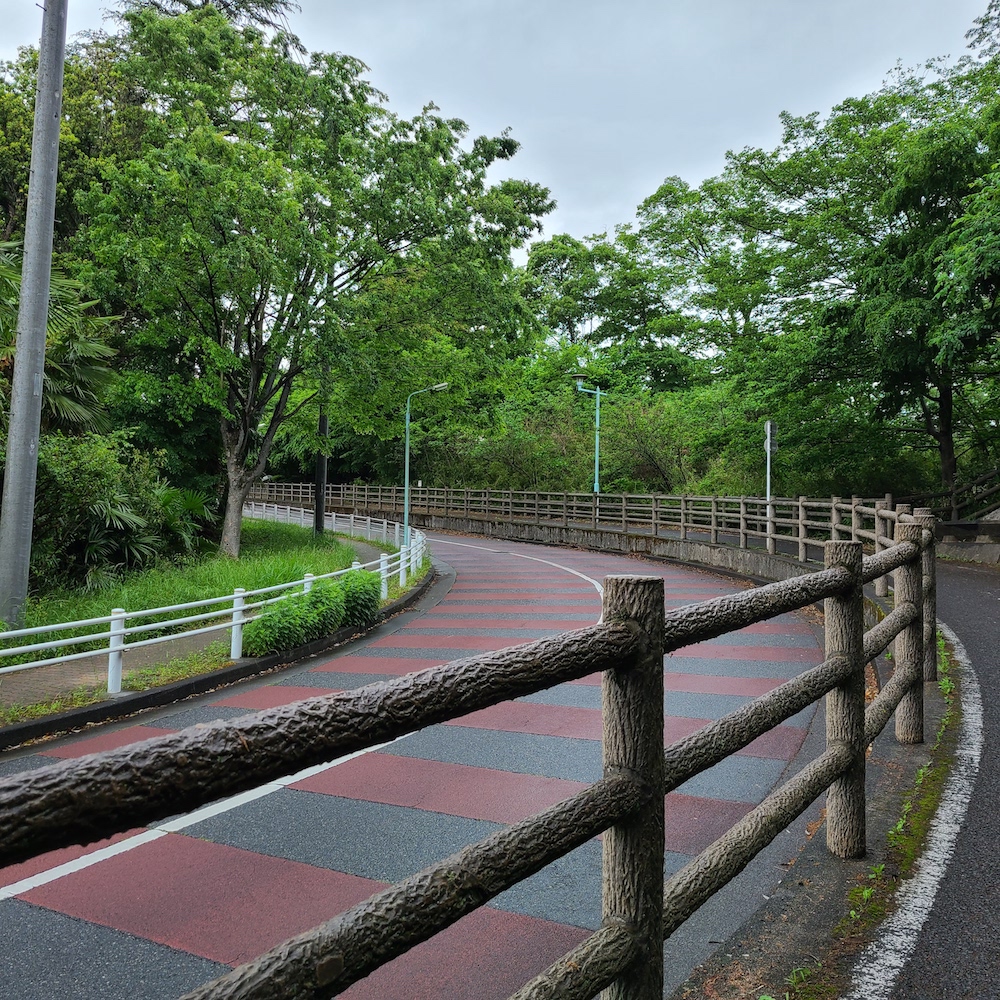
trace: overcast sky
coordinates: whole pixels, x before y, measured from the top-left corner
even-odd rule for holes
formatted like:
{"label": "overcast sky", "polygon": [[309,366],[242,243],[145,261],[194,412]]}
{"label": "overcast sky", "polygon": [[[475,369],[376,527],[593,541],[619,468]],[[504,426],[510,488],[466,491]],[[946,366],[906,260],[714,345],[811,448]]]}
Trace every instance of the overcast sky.
{"label": "overcast sky", "polygon": [[[546,235],[565,231],[581,238],[633,219],[636,206],[670,174],[695,183],[722,170],[726,150],[754,146],[774,147],[779,138],[778,113],[824,112],[843,99],[876,89],[894,64],[918,65],[935,56],[959,57],[966,51],[964,33],[987,6],[983,0],[508,0],[301,0],[302,12],[291,17],[291,25],[310,49],[350,53],[371,66],[370,81],[388,95],[391,109],[410,116],[431,100],[448,116],[466,119],[473,134],[495,134],[508,126],[523,148],[504,172],[543,183],[551,188],[559,207],[547,221]],[[1,0],[0,58],[11,58],[19,45],[38,43],[42,12],[33,0]],[[101,13],[113,0],[69,0],[70,32],[101,27]]]}

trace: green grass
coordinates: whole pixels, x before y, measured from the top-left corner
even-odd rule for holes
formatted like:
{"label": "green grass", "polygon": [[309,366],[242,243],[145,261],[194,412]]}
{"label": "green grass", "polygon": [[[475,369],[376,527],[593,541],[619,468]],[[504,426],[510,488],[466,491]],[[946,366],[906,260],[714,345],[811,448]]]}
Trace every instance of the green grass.
{"label": "green grass", "polygon": [[117,607],[133,610],[156,608],[231,594],[235,588],[256,589],[300,579],[307,571],[317,575],[350,567],[354,554],[354,549],[328,532],[318,540],[309,529],[293,525],[247,519],[243,527],[241,555],[237,561],[217,553],[181,566],[166,566],[131,575],[110,586],[89,591],[76,589],[31,596],[26,609],[26,627],[104,616]]}
{"label": "green grass", "polygon": [[[184,566],[153,570],[137,574],[115,586],[92,591],[62,592],[33,598],[28,612],[28,626],[103,616],[116,606],[135,610],[181,603],[231,593],[236,586],[252,589],[302,578],[306,571],[318,575],[349,567],[356,556],[352,546],[328,532],[318,541],[311,530],[292,525],[254,520],[244,523],[242,553],[238,562],[218,555]],[[219,640],[200,650],[164,663],[123,672],[122,690],[140,692],[219,669],[230,664],[228,644]],[[77,689],[36,704],[0,706],[0,727],[31,720],[103,701],[108,697],[104,685]],[[407,588],[398,587],[398,573],[390,579],[388,602],[395,600],[424,576],[430,568],[429,558],[409,580]]]}

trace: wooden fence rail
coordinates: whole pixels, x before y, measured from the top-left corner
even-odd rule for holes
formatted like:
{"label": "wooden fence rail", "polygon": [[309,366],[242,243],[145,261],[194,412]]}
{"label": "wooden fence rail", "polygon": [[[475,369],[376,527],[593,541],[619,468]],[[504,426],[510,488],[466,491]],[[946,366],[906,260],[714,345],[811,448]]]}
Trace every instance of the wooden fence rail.
{"label": "wooden fence rail", "polygon": [[[893,515],[890,546],[864,557],[862,538],[826,541],[824,569],[665,613],[660,577],[608,577],[601,623],[496,653],[467,658],[407,676],[157,738],[117,750],[66,761],[0,780],[0,866],[52,849],[96,840],[254,787],[265,781],[521,695],[601,671],[604,709],[604,777],[583,792],[468,847],[186,995],[188,1000],[330,997],[599,833],[605,831],[602,928],[515,994],[516,1000],[604,996],[616,1000],[659,1000],[662,994],[662,942],[828,788],[828,848],[841,858],[865,853],[865,749],[896,712],[896,739],[905,744],[921,739],[927,602],[926,566],[933,563],[933,520]],[[663,654],[822,600],[826,601],[825,661],[664,750]],[[827,749],[663,884],[664,795],[823,697],[827,699]],[[896,609],[866,635],[861,587],[886,573],[894,573]],[[708,506],[684,505],[689,530],[718,530],[720,538],[733,529],[731,501],[714,497]],[[867,710],[864,704],[864,664],[895,640],[895,675]],[[469,497],[470,491],[443,491],[464,513],[471,501],[515,519],[524,511],[510,496]],[[863,504],[828,506],[827,532],[861,535]],[[570,519],[583,504],[572,496],[557,504],[533,494],[531,515]],[[623,530],[629,530],[636,508],[649,511],[654,520],[672,509],[655,498],[622,498]],[[737,516],[749,527],[759,510],[741,497]],[[875,549],[882,529],[877,524],[869,547]],[[376,493],[367,499],[381,506],[389,501]],[[774,530],[783,523],[775,503]]]}

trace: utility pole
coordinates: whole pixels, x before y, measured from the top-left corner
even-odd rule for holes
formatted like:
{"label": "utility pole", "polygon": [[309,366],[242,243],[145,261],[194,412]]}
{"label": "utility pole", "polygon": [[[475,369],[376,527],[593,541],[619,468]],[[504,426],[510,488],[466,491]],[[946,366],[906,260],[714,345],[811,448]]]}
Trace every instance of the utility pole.
{"label": "utility pole", "polygon": [[35,103],[24,248],[2,503],[0,510],[0,619],[14,627],[22,623],[27,592],[33,520],[52,253],[68,0],[46,0],[43,15]]}

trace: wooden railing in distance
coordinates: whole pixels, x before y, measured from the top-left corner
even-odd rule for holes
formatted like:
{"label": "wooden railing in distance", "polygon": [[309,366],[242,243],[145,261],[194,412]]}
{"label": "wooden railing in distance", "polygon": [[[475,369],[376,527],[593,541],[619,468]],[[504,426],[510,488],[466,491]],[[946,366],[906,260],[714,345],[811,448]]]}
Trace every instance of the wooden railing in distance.
{"label": "wooden railing in distance", "polygon": [[[55,848],[86,843],[247,790],[269,780],[552,685],[602,671],[604,690],[604,777],[581,793],[445,859],[187,995],[189,1000],[330,997],[604,830],[603,921],[599,931],[516,993],[517,1000],[604,996],[618,1000],[659,1000],[662,993],[662,941],[829,787],[828,848],[843,858],[864,853],[864,751],[895,710],[900,742],[919,740],[924,672],[921,571],[934,532],[916,523],[898,523],[891,547],[863,558],[860,541],[829,542],[824,570],[666,612],[660,577],[610,577],[605,581],[604,616],[599,624],[496,653],[465,659],[393,680],[154,738],[142,743],[29,771],[0,781],[0,865],[11,864]],[[824,662],[663,750],[663,654],[826,599],[827,645]],[[826,694],[828,748],[663,885],[663,796],[727,757]],[[889,571],[896,574],[896,609],[865,635],[860,597],[862,585]],[[873,704],[863,708],[863,667],[898,635],[896,673]]]}

